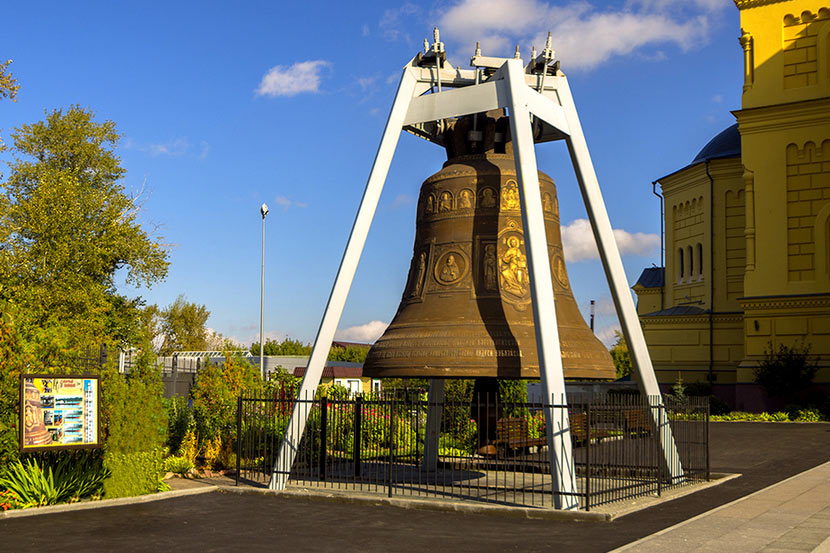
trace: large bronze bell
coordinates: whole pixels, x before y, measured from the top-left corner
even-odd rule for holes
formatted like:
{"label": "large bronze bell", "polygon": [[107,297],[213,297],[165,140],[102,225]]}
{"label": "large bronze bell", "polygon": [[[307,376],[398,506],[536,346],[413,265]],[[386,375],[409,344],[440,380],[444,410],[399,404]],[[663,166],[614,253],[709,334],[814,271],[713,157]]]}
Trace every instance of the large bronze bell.
{"label": "large bronze bell", "polygon": [[[363,375],[377,377],[454,378],[492,377],[505,378],[539,378],[539,369],[517,179],[508,119],[501,110],[448,122],[443,137],[448,159],[441,170],[422,183],[416,218],[416,236],[410,270],[398,311],[388,328],[371,349],[364,364]],[[608,351],[585,324],[571,291],[562,252],[557,195],[552,179],[540,171],[539,175],[565,378],[615,378],[615,370]]]}

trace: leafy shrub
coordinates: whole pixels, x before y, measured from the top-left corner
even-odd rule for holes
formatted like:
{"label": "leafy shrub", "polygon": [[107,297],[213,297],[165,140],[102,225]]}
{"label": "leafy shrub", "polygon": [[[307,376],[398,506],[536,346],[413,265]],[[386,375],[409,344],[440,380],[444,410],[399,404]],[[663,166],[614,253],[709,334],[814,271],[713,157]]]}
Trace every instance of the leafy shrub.
{"label": "leafy shrub", "polygon": [[820,413],[817,409],[798,409],[791,413],[784,412],[766,413],[753,413],[734,411],[724,415],[712,416],[711,421],[754,422],[787,422],[792,420],[799,422],[817,422],[822,420]]}
{"label": "leafy shrub", "polygon": [[184,476],[191,470],[194,468],[194,463],[189,459],[183,456],[169,456],[164,461],[164,468],[165,472],[170,472]]}
{"label": "leafy shrub", "polygon": [[187,459],[192,463],[195,464],[195,460],[200,451],[198,438],[193,430],[189,430],[185,435],[181,443],[179,450],[179,455]]}
{"label": "leafy shrub", "polygon": [[127,453],[107,452],[104,458],[104,465],[111,473],[111,477],[104,482],[104,495],[109,498],[137,496],[160,491],[165,485],[162,480],[165,470],[162,448],[157,448],[150,451]]}
{"label": "leafy shrub", "polygon": [[204,440],[211,439],[221,436],[235,440],[237,399],[243,393],[261,390],[263,386],[259,371],[239,356],[228,353],[223,364],[207,364],[204,370],[199,373],[192,391],[194,413],[196,421],[197,434]]}
{"label": "leafy shrub", "polygon": [[782,343],[776,351],[771,341],[765,349],[765,357],[754,371],[755,381],[764,388],[769,396],[790,398],[810,385],[816,373],[818,366],[818,359],[810,361],[810,346],[803,344],[790,347]]}
{"label": "leafy shrub", "polygon": [[208,468],[212,470],[219,470],[225,468],[229,468],[231,459],[233,452],[229,438],[223,441],[219,436],[211,440],[207,440],[204,451],[205,463]]}
{"label": "leafy shrub", "polygon": [[94,495],[100,494],[105,480],[109,475],[109,470],[102,466],[100,457],[92,454],[81,453],[76,455],[66,454],[58,456],[56,460],[47,455],[40,459],[33,457],[12,462],[0,478],[0,487],[13,492],[21,506],[26,507],[52,505],[77,500]]}
{"label": "leafy shrub", "polygon": [[0,474],[4,472],[5,467],[17,460],[19,456],[18,430],[19,418],[19,375],[27,363],[18,331],[4,305],[0,301]]}
{"label": "leafy shrub", "polygon": [[539,411],[527,418],[528,428],[528,437],[532,439],[546,438],[545,416],[543,411]]}
{"label": "leafy shrub", "polygon": [[799,409],[794,420],[797,422],[817,422],[821,421],[821,415],[818,409],[809,408],[807,409]]}
{"label": "leafy shrub", "polygon": [[192,408],[189,404],[187,398],[180,396],[176,396],[169,399],[164,399],[167,412],[168,428],[166,445],[171,452],[178,452],[182,442],[187,432],[195,429],[195,421]]}
{"label": "leafy shrub", "polygon": [[16,493],[10,490],[0,490],[0,511],[4,511],[24,508],[24,504],[20,500]]}

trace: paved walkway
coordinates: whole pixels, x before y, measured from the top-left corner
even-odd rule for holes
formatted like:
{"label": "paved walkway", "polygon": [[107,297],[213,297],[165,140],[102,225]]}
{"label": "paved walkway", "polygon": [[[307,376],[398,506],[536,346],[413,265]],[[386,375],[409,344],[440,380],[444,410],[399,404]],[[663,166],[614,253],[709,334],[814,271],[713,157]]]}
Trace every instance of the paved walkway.
{"label": "paved walkway", "polygon": [[646,553],[670,551],[674,553],[726,551],[733,553],[763,552],[767,553],[830,552],[830,461],[737,500],[714,509],[615,550]]}
{"label": "paved walkway", "polygon": [[[450,551],[454,553],[515,552],[528,553],[557,551],[599,553],[626,546],[679,553],[692,550],[737,553],[743,548],[756,551],[773,546],[781,550],[808,551],[821,541],[816,528],[827,537],[828,460],[830,456],[830,423],[713,423],[711,428],[712,448],[711,468],[714,472],[741,473],[740,478],[606,522],[539,520],[316,501],[260,494],[208,493],[134,504],[0,520],[0,553],[24,553],[49,549],[59,540],[62,549],[93,553],[165,551],[204,553],[235,551],[342,553],[354,551],[364,553]],[[695,534],[666,545],[654,542],[694,524]]]}

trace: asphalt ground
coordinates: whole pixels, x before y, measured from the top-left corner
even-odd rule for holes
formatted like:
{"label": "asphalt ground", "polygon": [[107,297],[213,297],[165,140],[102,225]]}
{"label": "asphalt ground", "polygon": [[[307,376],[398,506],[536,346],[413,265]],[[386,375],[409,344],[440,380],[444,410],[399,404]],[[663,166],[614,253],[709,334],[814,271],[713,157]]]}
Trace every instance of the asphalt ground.
{"label": "asphalt ground", "polygon": [[0,552],[44,551],[58,548],[71,551],[172,551],[177,553],[226,551],[327,552],[409,552],[559,551],[576,552],[608,551],[800,473],[830,459],[830,424],[762,423],[711,423],[711,471],[743,474],[738,479],[607,522],[566,522],[337,503],[255,494],[213,493],[131,505],[0,520]]}

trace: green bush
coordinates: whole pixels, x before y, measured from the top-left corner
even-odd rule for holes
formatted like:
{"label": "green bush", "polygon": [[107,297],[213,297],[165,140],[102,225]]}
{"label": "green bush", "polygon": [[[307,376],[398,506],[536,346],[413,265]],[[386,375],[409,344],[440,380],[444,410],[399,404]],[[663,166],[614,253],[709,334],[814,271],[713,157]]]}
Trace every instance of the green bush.
{"label": "green bush", "polygon": [[178,452],[180,448],[182,441],[188,431],[195,431],[195,420],[192,407],[189,404],[188,399],[182,396],[175,396],[175,397],[163,400],[167,413],[168,424],[166,445],[171,452]]}
{"label": "green bush", "polygon": [[809,408],[807,409],[799,409],[794,419],[797,422],[819,422],[822,418],[820,413],[818,409]]}
{"label": "green bush", "polygon": [[711,420],[717,422],[721,421],[740,422],[786,422],[790,421],[803,422],[818,422],[822,420],[820,413],[817,409],[797,409],[792,412],[758,413],[753,413],[734,411],[724,415],[716,415],[711,417]]}
{"label": "green bush", "polygon": [[765,357],[754,371],[755,381],[764,388],[768,395],[774,397],[792,398],[810,385],[816,373],[818,366],[818,359],[810,360],[810,346],[803,343],[791,347],[781,343],[776,350],[770,341],[765,349]]}
{"label": "green bush", "polygon": [[201,441],[222,437],[235,443],[237,401],[240,394],[263,390],[263,384],[258,369],[249,364],[244,358],[228,353],[223,364],[207,364],[197,377],[195,384],[191,392],[197,433]]}
{"label": "green bush", "polygon": [[53,505],[69,501],[73,501],[100,494],[105,480],[109,475],[108,469],[101,464],[100,455],[88,452],[68,453],[61,452],[56,454],[45,454],[39,458],[35,456],[12,462],[0,477],[0,488],[13,492],[22,507]]}
{"label": "green bush", "polygon": [[172,456],[164,459],[164,468],[165,472],[170,472],[184,476],[191,470],[194,468],[194,463],[189,459],[183,456]]}
{"label": "green bush", "polygon": [[165,471],[162,448],[157,448],[150,451],[143,451],[129,453],[107,452],[104,457],[104,465],[111,472],[111,476],[104,483],[103,493],[107,498],[128,497],[157,492],[164,488],[165,484],[162,480]]}

